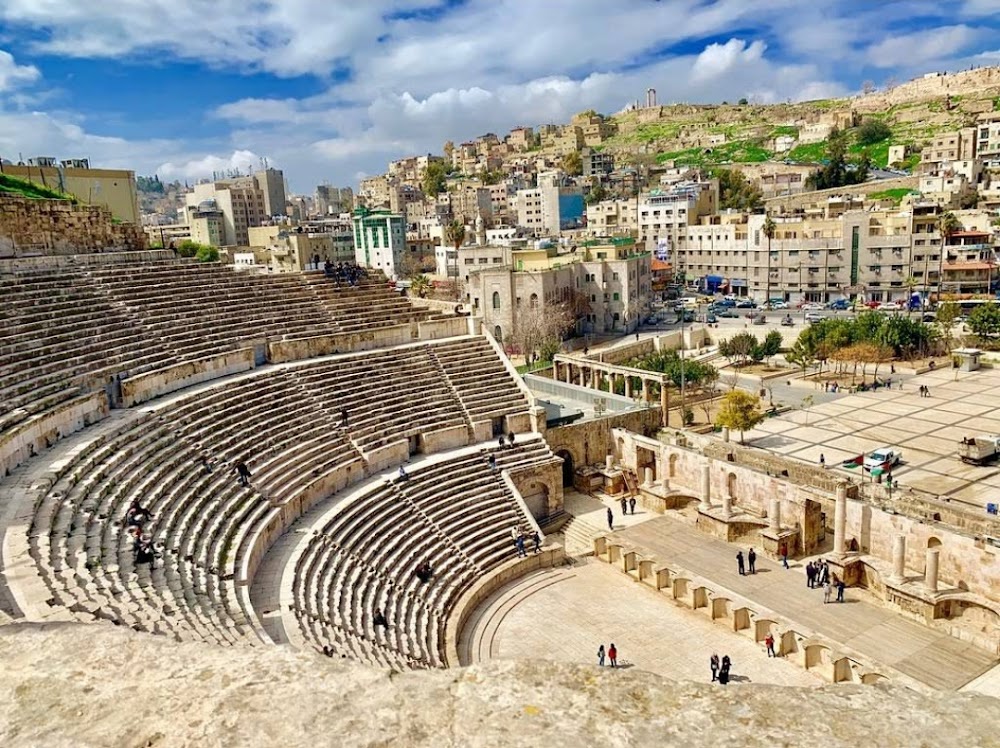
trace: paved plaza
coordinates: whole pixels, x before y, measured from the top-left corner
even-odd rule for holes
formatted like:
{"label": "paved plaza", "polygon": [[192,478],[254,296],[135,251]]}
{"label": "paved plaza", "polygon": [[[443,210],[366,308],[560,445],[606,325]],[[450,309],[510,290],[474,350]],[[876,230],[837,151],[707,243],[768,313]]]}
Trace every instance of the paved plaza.
{"label": "paved plaza", "polygon": [[737,547],[706,535],[688,524],[665,515],[623,530],[618,534],[627,541],[651,550],[661,562],[673,563],[766,607],[792,622],[806,627],[878,663],[889,666],[914,679],[937,689],[956,690],[994,666],[997,660],[983,650],[940,631],[909,620],[891,610],[869,600],[863,591],[851,588],[846,591],[847,602],[824,604],[822,590],[807,588],[802,561],[795,561],[787,571],[778,563],[758,555],[758,574],[743,576],[738,574],[735,558]]}
{"label": "paved plaza", "polygon": [[[502,618],[482,648],[493,658],[536,658],[568,662],[597,664],[597,646],[614,642],[619,652],[619,663],[679,680],[710,682],[709,659],[712,653],[731,656],[733,664],[733,683],[748,682],[810,687],[823,684],[822,679],[780,658],[768,658],[762,646],[735,634],[701,614],[674,604],[646,587],[632,582],[612,567],[595,560],[585,561],[523,599],[509,611],[501,612]],[[503,590],[484,608],[487,618],[505,594]],[[531,582],[529,576],[517,586]]]}
{"label": "paved plaza", "polygon": [[[942,369],[906,379],[902,388],[844,395],[804,410],[796,410],[776,418],[768,419],[746,435],[748,445],[815,463],[824,455],[827,465],[836,470],[842,461],[883,446],[894,446],[902,449],[903,463],[893,471],[894,477],[904,486],[943,495],[976,507],[997,501],[1000,494],[1000,463],[980,467],[963,464],[957,457],[958,441],[963,437],[986,433],[1000,433],[1000,369],[969,372]],[[919,385],[927,385],[930,397],[920,397]],[[861,472],[844,470],[844,474],[859,477]],[[802,395],[810,394],[808,388],[802,388]]]}

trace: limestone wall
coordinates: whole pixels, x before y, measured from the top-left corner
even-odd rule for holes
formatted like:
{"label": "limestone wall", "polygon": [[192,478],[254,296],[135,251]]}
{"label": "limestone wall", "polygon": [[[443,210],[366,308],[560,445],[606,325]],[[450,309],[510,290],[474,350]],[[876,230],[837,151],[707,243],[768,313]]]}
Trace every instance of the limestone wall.
{"label": "limestone wall", "polygon": [[619,428],[638,433],[655,433],[660,424],[660,412],[658,408],[628,412],[553,428],[546,431],[545,438],[554,453],[564,451],[570,455],[574,469],[584,465],[603,464],[606,456],[614,447],[612,436],[612,428]]}
{"label": "limestone wall", "polygon": [[229,352],[201,360],[183,363],[131,377],[122,381],[122,397],[124,406],[129,407],[149,400],[161,395],[180,390],[191,385],[232,374],[247,371],[255,367],[254,349],[249,348]]}
{"label": "limestone wall", "polygon": [[887,91],[881,91],[858,97],[852,100],[852,106],[859,111],[882,111],[894,105],[917,100],[941,97],[948,95],[962,95],[993,88],[1000,88],[1000,67],[986,67],[948,74],[917,78],[894,87]]}
{"label": "limestone wall", "polygon": [[886,190],[903,188],[916,190],[918,186],[918,179],[915,175],[875,181],[825,190],[778,196],[764,200],[768,212],[787,213],[815,204],[825,204],[828,198],[846,195],[867,195],[874,192],[881,192]]}
{"label": "limestone wall", "polygon": [[64,200],[41,200],[4,196],[0,200],[0,258],[40,255],[68,255],[77,253],[134,250],[147,249],[147,236],[138,225],[113,223],[110,211],[100,206],[76,205]]}
{"label": "limestone wall", "polygon": [[859,501],[849,501],[847,516],[847,540],[857,540],[860,551],[892,563],[894,536],[902,533],[906,538],[906,568],[912,573],[922,574],[925,566],[925,554],[929,545],[939,547],[939,577],[942,587],[954,587],[981,595],[991,600],[1000,602],[1000,548],[972,536],[960,535],[939,524],[918,520],[898,514],[893,514]]}

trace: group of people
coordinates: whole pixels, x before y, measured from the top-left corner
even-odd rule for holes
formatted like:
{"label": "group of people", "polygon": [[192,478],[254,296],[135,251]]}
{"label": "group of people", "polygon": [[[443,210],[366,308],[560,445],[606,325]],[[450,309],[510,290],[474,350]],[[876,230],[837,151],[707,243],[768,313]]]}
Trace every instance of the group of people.
{"label": "group of people", "polygon": [[418,565],[415,571],[415,576],[424,584],[428,583],[433,578],[434,572],[432,566],[429,561],[424,561]]}
{"label": "group of people", "polygon": [[157,555],[152,539],[144,531],[145,524],[153,517],[151,513],[147,508],[143,507],[137,497],[131,503],[126,512],[125,519],[126,530],[133,538],[133,553],[135,565],[148,564],[152,569]]}
{"label": "group of people", "polygon": [[623,496],[620,500],[621,511],[623,516],[630,513],[634,516],[635,512],[636,499],[634,496],[628,499],[628,500]]}
{"label": "group of people", "polygon": [[712,682],[717,681],[722,684],[727,684],[730,679],[731,660],[729,656],[725,655],[720,659],[718,655],[713,653],[710,658],[710,666],[712,674]]}
{"label": "group of people", "polygon": [[603,642],[599,647],[597,655],[598,657],[598,664],[600,667],[604,667],[606,658],[608,660],[611,667],[615,668],[618,666],[617,659],[617,650],[615,644],[612,642],[606,651]]}
{"label": "group of people", "polygon": [[842,603],[844,599],[845,582],[830,571],[828,563],[824,560],[817,560],[807,563],[806,568],[807,586],[811,589],[821,587],[824,591],[824,603],[830,603],[834,587],[837,593],[836,601]]}
{"label": "group of people", "polygon": [[919,393],[920,397],[930,397],[929,388],[925,385],[921,385],[919,388]]}
{"label": "group of people", "polygon": [[[342,282],[352,286],[356,286],[360,280],[367,277],[367,270],[359,265],[352,263],[339,262],[335,264],[327,260],[323,266],[325,276],[335,281],[338,287]],[[320,259],[318,255],[314,255],[314,264],[318,267]]]}
{"label": "group of people", "polygon": [[498,439],[499,449],[509,448],[515,448],[515,435],[512,430],[507,436],[501,434]]}
{"label": "group of people", "polygon": [[742,550],[738,550],[736,557],[738,568],[739,575],[756,574],[755,564],[757,555],[751,546],[745,560]]}
{"label": "group of people", "polygon": [[[520,528],[516,525],[511,528],[511,536],[514,543],[518,559],[527,556],[525,545],[525,535]],[[533,547],[536,554],[541,551],[541,537],[536,529],[532,534]]]}

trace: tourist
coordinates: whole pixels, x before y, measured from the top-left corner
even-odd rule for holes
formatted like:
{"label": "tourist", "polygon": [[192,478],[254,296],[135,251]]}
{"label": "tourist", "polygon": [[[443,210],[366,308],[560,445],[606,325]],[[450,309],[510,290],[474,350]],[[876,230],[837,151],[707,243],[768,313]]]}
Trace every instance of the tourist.
{"label": "tourist", "polygon": [[252,475],[248,467],[244,461],[240,460],[236,463],[235,468],[239,477],[240,484],[245,487],[249,486]]}
{"label": "tourist", "polygon": [[333,648],[329,645],[323,645],[322,649],[322,653],[329,658],[332,658],[334,654]]}
{"label": "tourist", "polygon": [[777,657],[774,647],[775,640],[774,639],[773,634],[769,633],[765,639],[766,650],[769,657]]}
{"label": "tourist", "polygon": [[788,547],[786,542],[782,542],[779,549],[779,553],[782,558],[782,564],[785,569],[789,569],[788,558]]}
{"label": "tourist", "polygon": [[491,452],[488,458],[488,463],[491,470],[495,472],[497,468],[496,458],[494,454]]}
{"label": "tourist", "polygon": [[621,511],[624,516],[628,514],[627,505],[627,499],[623,496],[620,500]]}
{"label": "tourist", "polygon": [[749,574],[755,574],[755,566],[756,554],[753,548],[751,547],[748,553],[747,558],[749,569]]}
{"label": "tourist", "polygon": [[832,591],[832,587],[828,579],[823,585],[824,597],[824,603],[829,603],[830,601]]}
{"label": "tourist", "polygon": [[515,546],[515,550],[517,550],[518,544],[521,534],[519,527],[516,525],[511,528],[511,536]]}
{"label": "tourist", "polygon": [[598,657],[598,665],[603,668],[605,659],[605,649],[603,643],[599,647],[597,655]]}
{"label": "tourist", "polygon": [[151,518],[150,512],[141,505],[137,497],[131,503],[125,515],[127,527],[136,527],[141,529],[144,524]]}
{"label": "tourist", "polygon": [[634,496],[629,499],[629,504],[630,512],[633,516],[635,514],[635,510],[636,500]]}
{"label": "tourist", "polygon": [[607,655],[610,662],[611,667],[616,668],[617,666],[617,651],[614,643],[612,642],[609,647],[607,651]]}
{"label": "tourist", "polygon": [[135,542],[133,548],[135,557],[134,561],[136,565],[147,564],[153,569],[156,554],[151,541],[147,538],[143,538],[137,533]]}
{"label": "tourist", "polygon": [[523,535],[519,535],[516,541],[517,554],[518,558],[526,557],[526,553]]}
{"label": "tourist", "polygon": [[515,435],[513,431],[508,432],[508,439],[509,447],[513,449],[515,446]]}
{"label": "tourist", "polygon": [[506,437],[502,434],[501,434],[498,439],[499,448],[502,450],[505,446],[506,442]]}
{"label": "tourist", "polygon": [[723,656],[723,657],[719,673],[719,682],[726,685],[729,681],[731,661],[728,655]]}
{"label": "tourist", "polygon": [[836,600],[839,604],[844,602],[844,593],[846,585],[843,579],[839,579],[837,582],[837,596]]}
{"label": "tourist", "polygon": [[384,630],[388,630],[388,623],[386,618],[383,614],[380,609],[376,609],[373,620],[373,625],[377,627],[377,626],[381,626]]}
{"label": "tourist", "polygon": [[821,469],[825,469],[826,462],[824,453],[821,453],[819,457],[819,462]]}
{"label": "tourist", "polygon": [[828,583],[830,573],[828,564],[824,559],[821,563],[820,572],[820,584],[824,584]]}
{"label": "tourist", "polygon": [[539,553],[541,549],[541,538],[539,533],[536,529],[533,534],[534,553]]}
{"label": "tourist", "polygon": [[738,571],[739,575],[745,575],[745,565],[743,553],[740,549],[736,554],[736,558],[738,566]]}
{"label": "tourist", "polygon": [[405,470],[403,466],[400,466],[398,472],[398,481],[408,481],[409,477]]}
{"label": "tourist", "polygon": [[341,428],[346,430],[348,427],[348,413],[346,408],[342,408],[340,415],[341,420],[340,427]]}
{"label": "tourist", "polygon": [[417,566],[415,574],[420,581],[425,584],[433,577],[433,571],[429,561],[425,561]]}
{"label": "tourist", "polygon": [[607,509],[607,521],[609,530],[613,530],[613,512],[609,506]]}
{"label": "tourist", "polygon": [[710,658],[710,666],[712,674],[712,682],[715,682],[718,678],[718,672],[720,668],[720,662],[719,658],[717,654],[713,653]]}
{"label": "tourist", "polygon": [[816,570],[813,562],[811,560],[806,567],[807,585],[810,589],[814,587],[814,583],[816,575]]}
{"label": "tourist", "polygon": [[207,473],[212,473],[213,469],[214,463],[211,459],[206,452],[202,452],[200,459],[202,466]]}

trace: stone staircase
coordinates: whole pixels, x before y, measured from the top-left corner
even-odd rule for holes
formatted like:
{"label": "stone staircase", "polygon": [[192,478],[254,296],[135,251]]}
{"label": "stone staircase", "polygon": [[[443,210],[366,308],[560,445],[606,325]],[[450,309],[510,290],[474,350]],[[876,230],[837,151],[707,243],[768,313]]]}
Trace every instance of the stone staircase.
{"label": "stone staircase", "polygon": [[605,529],[590,520],[577,517],[572,517],[562,526],[562,531],[567,556],[584,556],[593,554],[593,539],[604,533]]}

